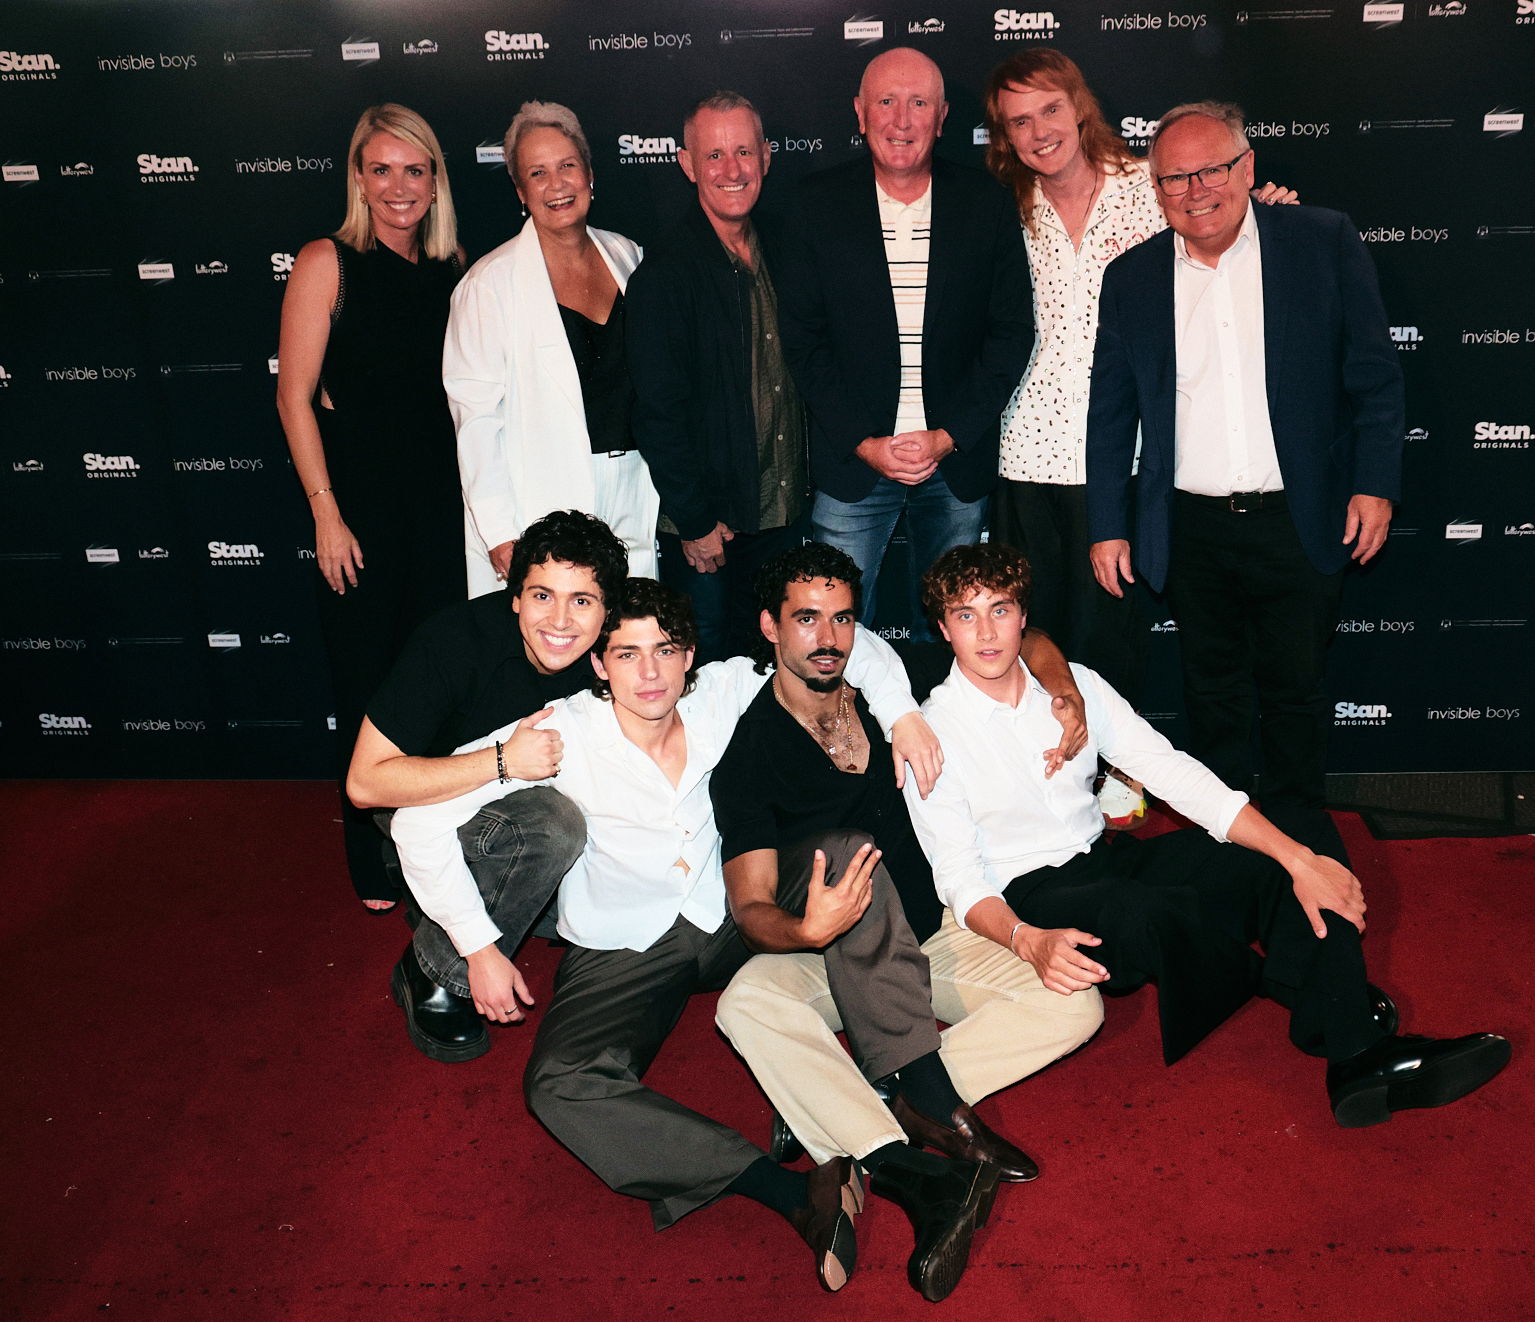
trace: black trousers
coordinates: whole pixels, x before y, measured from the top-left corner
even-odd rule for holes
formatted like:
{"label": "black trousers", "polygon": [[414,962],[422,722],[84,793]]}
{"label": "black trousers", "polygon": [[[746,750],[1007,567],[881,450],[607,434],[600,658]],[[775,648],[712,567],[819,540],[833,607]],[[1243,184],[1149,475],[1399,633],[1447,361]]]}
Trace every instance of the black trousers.
{"label": "black trousers", "polygon": [[[1301,1050],[1333,1060],[1350,1057],[1377,1040],[1381,1032],[1372,1017],[1359,932],[1345,918],[1324,911],[1329,936],[1318,940],[1294,894],[1287,872],[1267,857],[1190,828],[1147,839],[1107,832],[1088,854],[1015,878],[1004,894],[1020,919],[1044,928],[1076,927],[1102,939],[1102,945],[1083,949],[1112,974],[1103,991],[1130,991],[1149,981],[1157,983],[1165,1061],[1174,1063],[1257,992],[1290,1009],[1290,1039]],[[1313,848],[1336,857],[1342,851],[1330,824],[1317,821],[1310,830],[1290,831]],[[1265,949],[1261,960],[1250,946],[1256,939]]]}
{"label": "black trousers", "polygon": [[1337,624],[1343,573],[1322,574],[1308,561],[1282,497],[1246,514],[1182,493],[1176,493],[1166,594],[1178,624],[1189,729],[1188,750],[1231,786],[1251,791],[1254,782],[1253,725],[1256,706],[1262,754],[1262,799],[1266,808],[1282,802],[1319,810],[1323,805],[1327,715],[1325,699],[1325,654]]}
{"label": "black trousers", "polygon": [[1086,515],[1085,486],[1047,484],[1000,479],[992,499],[991,540],[1011,546],[1028,557],[1034,578],[1028,622],[1048,632],[1068,658],[1098,671],[1133,707],[1141,706],[1147,651],[1147,621],[1139,585],[1126,585],[1123,598],[1113,597],[1097,583],[1092,571]]}
{"label": "black trousers", "polygon": [[[751,955],[728,916],[714,933],[705,933],[681,917],[646,951],[570,948],[559,966],[552,999],[534,1043],[523,1085],[528,1107],[564,1145],[615,1191],[650,1200],[657,1230],[716,1197],[763,1152],[734,1130],[645,1086],[641,1080],[694,994],[722,989]],[[908,925],[892,881],[878,869],[873,900],[860,922],[824,950],[829,980],[855,1056],[868,1079],[883,1077],[940,1045],[932,1013],[927,961]],[[835,831],[806,841],[781,855],[778,904],[802,914],[815,847],[828,854],[827,876],[835,879],[867,835]]]}

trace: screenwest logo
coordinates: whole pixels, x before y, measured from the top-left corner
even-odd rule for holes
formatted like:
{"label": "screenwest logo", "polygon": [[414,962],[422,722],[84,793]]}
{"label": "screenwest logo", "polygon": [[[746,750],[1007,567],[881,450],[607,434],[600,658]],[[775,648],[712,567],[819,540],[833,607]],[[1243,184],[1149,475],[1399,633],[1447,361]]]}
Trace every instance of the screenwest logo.
{"label": "screenwest logo", "polygon": [[33,163],[4,163],[0,170],[0,175],[5,183],[16,183],[20,184],[35,183],[40,181],[40,175],[39,168]]}

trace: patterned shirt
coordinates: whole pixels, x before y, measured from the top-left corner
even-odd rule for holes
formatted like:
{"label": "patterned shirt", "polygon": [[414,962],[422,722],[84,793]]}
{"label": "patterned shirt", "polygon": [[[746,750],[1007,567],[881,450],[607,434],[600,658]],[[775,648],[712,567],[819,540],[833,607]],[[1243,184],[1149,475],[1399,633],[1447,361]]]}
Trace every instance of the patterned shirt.
{"label": "patterned shirt", "polygon": [[1024,230],[1034,288],[1036,339],[1029,367],[1002,415],[1001,475],[1011,480],[1062,485],[1085,484],[1086,417],[1103,270],[1112,259],[1166,227],[1144,162],[1134,162],[1124,175],[1107,175],[1078,250],[1051,203],[1036,186],[1035,233]]}
{"label": "patterned shirt", "polygon": [[921,196],[910,204],[900,203],[876,185],[885,251],[894,301],[899,339],[901,373],[894,434],[928,428],[922,390],[922,339],[931,228],[931,182]]}

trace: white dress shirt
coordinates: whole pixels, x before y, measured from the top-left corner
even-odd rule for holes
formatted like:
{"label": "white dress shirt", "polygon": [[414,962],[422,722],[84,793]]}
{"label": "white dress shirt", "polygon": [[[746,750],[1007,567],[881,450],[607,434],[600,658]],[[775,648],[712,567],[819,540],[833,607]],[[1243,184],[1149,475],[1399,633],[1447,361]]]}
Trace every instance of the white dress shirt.
{"label": "white dress shirt", "polygon": [[1036,338],[1029,366],[1002,415],[1001,475],[1011,480],[1062,485],[1085,484],[1086,420],[1103,272],[1110,260],[1166,228],[1144,161],[1136,161],[1122,174],[1107,175],[1078,247],[1074,246],[1064,223],[1036,183],[1033,229],[1023,227],[1033,286]]}
{"label": "white dress shirt", "polygon": [[1176,449],[1174,484],[1179,490],[1213,496],[1252,491],[1277,491],[1283,488],[1269,415],[1267,396],[1261,253],[1251,201],[1236,242],[1219,259],[1217,268],[1207,267],[1189,252],[1181,236],[1174,237],[1174,297],[1176,348]]}
{"label": "white dress shirt", "polygon": [[900,355],[900,383],[894,434],[927,428],[922,385],[922,345],[931,227],[932,187],[931,182],[921,196],[909,204],[897,201],[876,184],[884,245],[896,315]]}
{"label": "white dress shirt", "polygon": [[1084,698],[1089,735],[1085,749],[1047,780],[1043,752],[1058,745],[1060,728],[1051,712],[1051,698],[1022,664],[1028,685],[1016,709],[989,697],[963,676],[956,661],[944,683],[935,688],[921,710],[944,746],[944,771],[932,793],[923,801],[908,776],[905,793],[914,828],[932,866],[937,894],[962,925],[977,901],[1000,896],[1015,877],[1041,867],[1055,866],[1089,850],[1105,827],[1092,787],[1100,756],[1128,773],[1220,841],[1248,798],[1244,793],[1230,789],[1200,763],[1174,748],[1095,672],[1073,662],[1071,669]]}
{"label": "white dress shirt", "polygon": [[[581,808],[587,819],[586,848],[561,885],[558,901],[560,935],[574,944],[593,949],[648,949],[681,916],[704,932],[716,931],[726,912],[719,842],[709,791],[709,777],[725,750],[739,718],[770,676],[756,673],[749,658],[735,658],[701,667],[694,690],[677,703],[688,747],[685,768],[675,787],[656,763],[623,735],[611,702],[587,691],[559,701],[539,729],[559,731],[565,748],[559,778],[536,782],[557,789]],[[487,912],[459,843],[457,829],[486,805],[530,784],[524,781],[492,782],[442,803],[404,808],[395,813],[391,830],[408,884],[422,911],[445,929],[459,954],[468,955],[495,941],[502,934]],[[887,643],[860,627],[847,662],[847,682],[864,691],[885,732],[901,717],[917,710],[900,660]],[[455,751],[472,751],[509,738],[517,721]]]}

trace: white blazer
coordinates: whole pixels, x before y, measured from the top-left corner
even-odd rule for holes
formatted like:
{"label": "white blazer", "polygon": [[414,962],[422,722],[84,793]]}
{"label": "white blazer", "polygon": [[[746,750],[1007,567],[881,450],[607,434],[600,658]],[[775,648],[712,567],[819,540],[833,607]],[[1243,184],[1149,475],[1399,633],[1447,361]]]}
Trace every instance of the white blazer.
{"label": "white blazer", "polygon": [[[655,575],[654,539],[660,501],[638,451],[622,460],[595,460],[615,466],[625,490],[620,509],[601,510],[580,384],[534,226],[529,221],[520,233],[476,262],[454,290],[444,346],[443,379],[457,431],[459,464],[465,504],[465,547],[470,597],[503,588],[489,565],[489,549],[520,537],[528,525],[555,509],[573,508],[607,517],[629,546],[632,574]],[[639,246],[617,233],[587,228],[621,291],[642,256]]]}

